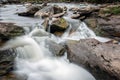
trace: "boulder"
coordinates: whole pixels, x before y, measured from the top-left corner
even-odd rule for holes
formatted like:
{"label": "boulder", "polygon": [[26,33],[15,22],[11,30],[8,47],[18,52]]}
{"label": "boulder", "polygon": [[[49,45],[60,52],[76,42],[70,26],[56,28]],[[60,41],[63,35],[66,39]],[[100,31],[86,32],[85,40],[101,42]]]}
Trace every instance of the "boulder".
{"label": "boulder", "polygon": [[2,7],[3,6],[0,2],[0,7]]}
{"label": "boulder", "polygon": [[120,75],[119,77],[120,71],[120,45],[111,43],[102,43],[94,39],[83,39],[79,41],[69,41],[66,43],[68,55],[68,59],[70,59],[70,61],[82,66],[90,71],[96,78],[96,80],[120,80]]}
{"label": "boulder", "polygon": [[58,44],[51,40],[47,39],[45,43],[45,44],[48,48],[50,51],[50,53],[51,51],[53,55],[56,56],[60,56],[64,55],[65,49],[63,45]]}
{"label": "boulder", "polygon": [[47,31],[47,29],[49,25],[49,18],[46,18],[42,24],[43,25],[45,30]]}
{"label": "boulder", "polygon": [[[53,33],[60,32],[64,33],[64,32],[69,26],[68,22],[63,18],[59,18],[57,19],[52,21],[50,25],[50,32]],[[56,33],[55,35],[57,35]],[[48,31],[48,28],[47,29]]]}
{"label": "boulder", "polygon": [[14,69],[14,64],[15,66],[14,62],[16,55],[15,51],[13,49],[9,49],[7,50],[0,50],[0,80],[18,80],[16,75],[13,73]]}
{"label": "boulder", "polygon": [[34,14],[34,16],[41,17],[41,18],[52,17],[60,17],[62,16],[67,12],[63,11],[67,9],[65,7],[63,8],[59,7],[58,5],[54,5],[54,6],[49,5],[47,6],[46,6],[41,9]]}
{"label": "boulder", "polygon": [[0,3],[3,4],[15,3],[20,3],[20,0],[0,0]]}
{"label": "boulder", "polygon": [[96,28],[98,24],[96,23],[98,23],[96,18],[89,18],[85,20],[85,21],[88,26],[89,27],[93,29],[95,29]]}
{"label": "boulder", "polygon": [[33,17],[36,12],[41,8],[41,6],[37,7],[39,6],[30,6],[26,12],[18,13],[16,13],[20,16],[24,16]]}
{"label": "boulder", "polygon": [[61,17],[65,15],[66,11],[64,11],[61,13],[55,14],[51,17],[56,18],[57,18]]}
{"label": "boulder", "polygon": [[0,44],[1,46],[2,42],[4,43],[6,41],[17,36],[19,36],[24,34],[24,29],[21,27],[15,25],[11,23],[1,23],[0,21]]}
{"label": "boulder", "polygon": [[16,55],[13,49],[8,49],[10,50],[4,50],[0,51],[0,76],[3,76],[13,71],[14,67],[14,60],[16,56]]}
{"label": "boulder", "polygon": [[93,7],[88,5],[87,7],[83,8],[72,8],[69,10],[74,12],[72,13],[75,14],[70,17],[73,19],[78,19],[83,20],[89,17],[94,16],[96,15],[93,15],[97,12],[99,12],[100,8],[98,7]]}
{"label": "boulder", "polygon": [[62,8],[57,5],[55,5],[53,6],[54,14],[62,13],[65,9],[66,11],[66,8]]}
{"label": "boulder", "polygon": [[54,11],[53,10],[53,6],[49,5],[47,6],[45,6],[34,14],[34,16],[44,18],[48,17],[52,15]]}
{"label": "boulder", "polygon": [[120,35],[120,20],[119,16],[112,16],[108,18],[108,20],[101,18],[90,18],[85,20],[85,21],[90,28],[93,29],[96,34],[97,35],[111,38],[115,38],[118,37],[119,39]]}
{"label": "boulder", "polygon": [[73,19],[78,19],[80,16],[80,14],[76,14],[70,17]]}
{"label": "boulder", "polygon": [[48,14],[51,14],[47,12],[43,12],[39,10],[40,11],[37,11],[34,15],[35,17],[39,17],[43,19],[49,17],[50,15]]}
{"label": "boulder", "polygon": [[51,33],[55,34],[57,36],[61,36],[64,32],[69,26],[68,22],[63,18],[54,18],[51,23],[52,24],[48,24],[51,22],[49,22],[49,18],[45,19],[45,21],[41,24],[44,26],[45,30],[50,32]]}
{"label": "boulder", "polygon": [[[14,73],[10,73],[5,76],[0,77],[0,80],[21,80],[19,79],[18,79],[16,75]],[[21,79],[24,80],[26,79]]]}
{"label": "boulder", "polygon": [[70,17],[73,19],[80,19],[82,21],[86,19],[87,18],[92,16],[93,11],[83,11],[81,12],[80,12],[76,14],[75,14],[72,16]]}

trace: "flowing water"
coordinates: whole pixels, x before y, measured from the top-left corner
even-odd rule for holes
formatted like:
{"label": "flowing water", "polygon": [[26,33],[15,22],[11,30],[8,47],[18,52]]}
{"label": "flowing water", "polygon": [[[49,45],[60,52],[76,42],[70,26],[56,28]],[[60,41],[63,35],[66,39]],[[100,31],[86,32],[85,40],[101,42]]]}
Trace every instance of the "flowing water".
{"label": "flowing water", "polygon": [[[69,61],[66,56],[60,57],[56,57],[52,55],[52,54],[46,46],[45,43],[46,39],[51,40],[57,43],[58,44],[64,42],[68,40],[77,40],[89,38],[95,38],[103,42],[108,40],[110,39],[100,38],[102,37],[97,37],[92,30],[90,30],[84,22],[80,22],[79,20],[70,19],[68,16],[64,17],[68,22],[69,22],[70,26],[63,35],[62,37],[57,37],[45,31],[40,27],[33,27],[37,24],[39,25],[37,26],[41,26],[41,24],[43,20],[36,18],[21,17],[16,15],[15,13],[26,10],[24,9],[26,8],[22,5],[6,5],[6,6],[1,8],[1,12],[0,16],[1,22],[13,22],[17,24],[17,25],[28,26],[32,26],[32,30],[27,32],[29,33],[23,36],[19,37],[18,37],[9,41],[1,48],[0,49],[2,50],[6,49],[13,48],[16,50],[17,56],[15,60],[15,64],[16,70],[14,71],[20,80],[95,80],[95,79],[89,72],[82,68],[81,67],[69,62]],[[73,28],[73,25],[76,31],[71,34],[69,34],[71,29],[71,28]],[[74,5],[69,4],[65,5],[68,7],[76,6]],[[78,4],[77,7],[80,7]],[[28,27],[27,27],[28,29],[30,28]],[[59,4],[62,5],[64,4]],[[85,6],[84,4],[83,6]],[[52,36],[49,36],[50,35]]]}

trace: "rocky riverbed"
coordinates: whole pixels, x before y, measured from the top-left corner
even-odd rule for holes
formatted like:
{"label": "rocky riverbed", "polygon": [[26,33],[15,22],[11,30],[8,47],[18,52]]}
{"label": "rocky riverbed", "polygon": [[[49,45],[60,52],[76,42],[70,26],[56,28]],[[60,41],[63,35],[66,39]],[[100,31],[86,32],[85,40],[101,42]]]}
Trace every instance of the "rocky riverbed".
{"label": "rocky riverbed", "polygon": [[[6,45],[7,41],[16,39],[16,37],[22,36],[29,33],[29,36],[48,36],[52,39],[51,40],[47,39],[45,42],[46,48],[47,48],[52,52],[54,56],[59,56],[57,57],[63,56],[66,51],[67,51],[67,57],[70,61],[71,62],[83,67],[84,68],[88,70],[96,79],[97,80],[120,80],[120,49],[119,51],[120,46],[119,44],[120,38],[119,40],[120,34],[120,15],[119,10],[116,15],[114,12],[109,12],[111,8],[112,9],[115,8],[120,9],[120,7],[118,4],[114,5],[100,5],[82,4],[78,5],[78,4],[74,6],[74,4],[63,4],[56,4],[48,4],[46,3],[34,5],[34,4],[29,3],[24,5],[19,5],[20,6],[16,7],[17,5],[4,5],[0,7],[3,12],[3,13],[0,14],[0,47],[1,45],[0,52],[0,72],[1,80],[19,80],[13,72],[15,70],[15,66],[14,61],[16,57],[16,53],[15,49],[10,49],[4,50],[3,46]],[[7,17],[4,12],[11,6],[15,9],[11,13],[12,16],[8,16],[8,18],[5,17]],[[100,41],[102,40],[96,40],[98,36],[109,38],[109,39],[103,42]],[[80,24],[82,24],[81,21],[86,23],[89,26],[88,30],[84,29],[84,25],[79,27]],[[89,31],[89,27],[91,29],[97,34],[90,34],[91,30]],[[36,26],[37,27],[35,30],[31,30]],[[22,6],[23,11],[20,11],[21,6]],[[37,29],[41,28],[44,30],[39,30]],[[73,38],[77,35],[77,39]],[[35,40],[39,42],[37,38],[35,38]],[[23,21],[24,18],[27,21]],[[31,25],[35,24],[34,27]],[[16,19],[12,17],[14,17],[15,15]],[[10,12],[9,9],[8,12]],[[69,7],[67,6],[70,5]],[[24,26],[27,25],[26,27]]]}

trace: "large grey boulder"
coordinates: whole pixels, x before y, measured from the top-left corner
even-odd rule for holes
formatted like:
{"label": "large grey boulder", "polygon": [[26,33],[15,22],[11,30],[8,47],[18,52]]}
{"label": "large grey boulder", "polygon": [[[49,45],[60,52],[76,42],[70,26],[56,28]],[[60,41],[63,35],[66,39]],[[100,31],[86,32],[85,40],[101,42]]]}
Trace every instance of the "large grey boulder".
{"label": "large grey boulder", "polygon": [[68,52],[68,59],[70,59],[70,61],[82,66],[89,70],[96,78],[98,80],[120,80],[120,74],[119,76],[120,72],[120,45],[111,43],[103,43],[96,41],[98,40],[92,39],[83,39],[79,41],[69,41],[66,43]]}

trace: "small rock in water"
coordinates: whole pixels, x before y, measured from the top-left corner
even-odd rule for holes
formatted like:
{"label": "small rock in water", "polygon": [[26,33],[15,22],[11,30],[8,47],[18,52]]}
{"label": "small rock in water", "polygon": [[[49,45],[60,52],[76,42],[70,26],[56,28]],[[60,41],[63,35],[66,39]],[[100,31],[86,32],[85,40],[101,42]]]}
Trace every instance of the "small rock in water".
{"label": "small rock in water", "polygon": [[[63,18],[59,18],[53,21],[52,22],[50,26],[50,31],[51,33],[60,32],[64,33],[64,32],[69,26],[68,22]],[[56,35],[57,35],[57,34],[56,33]]]}
{"label": "small rock in water", "polygon": [[61,56],[64,55],[65,49],[62,45],[56,43],[51,40],[46,40],[46,46],[47,44],[49,49],[53,54],[53,55],[57,56]]}
{"label": "small rock in water", "polygon": [[[54,20],[50,23],[52,24],[48,24],[49,22],[49,20],[47,19],[43,22],[43,26],[44,26],[46,31],[51,31],[49,32],[52,33],[58,36],[61,36],[64,32],[69,26],[68,22],[63,18],[54,18]],[[50,26],[49,27],[49,25],[50,25]],[[49,30],[49,29],[50,29],[51,30]]]}

